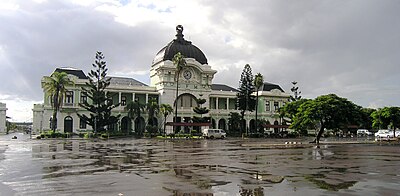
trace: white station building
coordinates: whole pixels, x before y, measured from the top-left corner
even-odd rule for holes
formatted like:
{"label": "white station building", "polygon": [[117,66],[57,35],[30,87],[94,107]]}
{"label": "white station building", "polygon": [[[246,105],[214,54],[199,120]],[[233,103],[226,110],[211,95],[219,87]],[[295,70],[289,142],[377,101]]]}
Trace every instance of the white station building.
{"label": "white station building", "polygon": [[7,111],[6,105],[5,103],[1,103],[0,101],[0,133],[6,133],[6,117],[7,119],[6,114],[6,109]]}
{"label": "white station building", "polygon": [[[183,29],[180,25],[176,27],[177,32],[176,37],[157,53],[150,68],[150,84],[148,85],[131,78],[115,77],[111,77],[111,83],[107,90],[113,97],[113,103],[121,103],[121,105],[113,110],[113,114],[121,114],[120,122],[108,128],[119,131],[133,132],[139,129],[143,130],[146,125],[147,117],[145,112],[140,118],[134,119],[129,118],[125,109],[125,105],[130,101],[136,100],[144,104],[153,98],[157,99],[159,104],[169,104],[174,108],[174,103],[176,96],[176,67],[172,61],[174,55],[179,52],[185,57],[187,65],[180,73],[179,78],[178,115],[177,122],[191,122],[192,117],[197,115],[192,109],[197,106],[196,98],[202,98],[207,100],[203,107],[207,107],[210,111],[207,115],[211,120],[211,127],[229,130],[228,121],[230,112],[241,112],[236,107],[237,97],[236,99],[237,89],[224,84],[214,84],[213,80],[217,71],[213,69],[213,65],[209,65],[205,54],[197,47],[189,41],[185,40],[182,33]],[[79,106],[79,103],[86,99],[81,92],[81,88],[88,80],[86,74],[81,70],[70,68],[56,68],[55,72],[66,72],[75,85],[67,87],[68,90],[64,98],[63,104],[58,115],[57,129],[62,132],[75,132],[93,130],[81,121],[76,113],[88,113],[84,109]],[[290,95],[284,92],[282,88],[278,85],[270,83],[265,83],[259,90],[258,113],[258,119],[263,119],[273,125],[280,125],[281,123],[277,110],[289,100]],[[33,131],[37,132],[50,129],[50,124],[52,113],[52,109],[49,96],[43,89],[44,103],[34,105],[33,114]],[[245,116],[247,127],[253,128],[255,124],[254,112],[247,112]],[[161,129],[162,126],[162,116],[156,119]],[[172,122],[174,114],[168,116],[168,122]],[[42,89],[46,77],[50,76],[44,76],[41,81]],[[171,132],[173,127],[169,127],[167,131]]]}

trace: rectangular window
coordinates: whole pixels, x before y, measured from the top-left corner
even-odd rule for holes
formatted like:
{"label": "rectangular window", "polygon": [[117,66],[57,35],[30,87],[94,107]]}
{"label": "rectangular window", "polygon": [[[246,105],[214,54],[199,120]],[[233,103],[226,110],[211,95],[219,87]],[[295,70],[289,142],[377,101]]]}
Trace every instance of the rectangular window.
{"label": "rectangular window", "polygon": [[121,99],[121,105],[124,106],[126,105],[126,96],[122,96]]}
{"label": "rectangular window", "polygon": [[73,102],[73,91],[68,91],[66,92],[65,103],[70,104],[74,103]]}
{"label": "rectangular window", "polygon": [[274,109],[276,112],[279,108],[279,102],[274,102]]}
{"label": "rectangular window", "polygon": [[271,110],[270,105],[270,101],[266,101],[265,107],[266,109],[266,111],[270,111]]}
{"label": "rectangular window", "polygon": [[86,129],[86,124],[81,118],[80,121],[79,128],[82,129]]}
{"label": "rectangular window", "polygon": [[210,109],[216,109],[216,98],[212,97],[210,99]]}
{"label": "rectangular window", "polygon": [[87,96],[82,94],[81,93],[80,102],[81,103],[85,103],[87,100]]}

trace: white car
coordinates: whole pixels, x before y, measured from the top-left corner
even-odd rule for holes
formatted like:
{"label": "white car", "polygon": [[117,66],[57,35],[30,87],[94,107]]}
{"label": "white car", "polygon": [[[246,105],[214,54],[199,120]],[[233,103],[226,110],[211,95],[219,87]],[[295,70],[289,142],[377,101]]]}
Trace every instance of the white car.
{"label": "white car", "polygon": [[222,139],[226,137],[226,132],[224,130],[220,129],[204,129],[202,132],[203,137],[207,139],[209,138],[212,139],[216,138],[220,138]]}
{"label": "white car", "polygon": [[366,129],[358,129],[357,132],[357,136],[367,136],[372,135],[374,134]]}
{"label": "white car", "polygon": [[393,131],[386,129],[380,129],[382,130],[377,130],[379,131],[375,133],[375,137],[378,138],[389,138],[393,137]]}

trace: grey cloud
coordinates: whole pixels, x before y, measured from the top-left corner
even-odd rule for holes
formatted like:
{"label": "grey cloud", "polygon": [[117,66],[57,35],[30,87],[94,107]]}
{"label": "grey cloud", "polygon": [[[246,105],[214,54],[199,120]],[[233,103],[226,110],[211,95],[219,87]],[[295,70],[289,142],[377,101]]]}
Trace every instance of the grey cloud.
{"label": "grey cloud", "polygon": [[[204,27],[201,33],[185,34],[185,38],[189,39],[205,53],[211,66],[219,71],[215,78],[215,83],[224,83],[237,88],[241,72],[246,62],[253,67],[253,74],[260,72],[264,75],[266,81],[280,84],[288,93],[293,80],[297,80],[304,96],[311,98],[328,93],[336,93],[364,106],[375,104],[388,105],[400,105],[400,89],[397,85],[400,77],[399,62],[400,33],[399,15],[400,5],[399,1],[310,1],[253,1],[232,0],[228,1],[202,1],[212,12],[208,19],[212,22],[211,26]],[[4,27],[0,35],[0,61],[1,81],[0,94],[15,95],[24,99],[41,100],[40,78],[51,73],[58,66],[71,66],[89,71],[96,51],[103,51],[111,74],[116,73],[141,72],[148,71],[155,54],[173,38],[175,33],[174,27],[168,27],[156,22],[144,22],[132,27],[117,22],[111,14],[95,10],[91,7],[83,7],[64,1],[48,1],[40,4],[19,0],[20,7],[18,11],[0,13],[0,24]],[[245,51],[241,48],[236,48],[226,43],[235,36],[239,36],[253,46],[252,51]],[[228,21],[226,15],[238,14],[244,22]],[[132,75],[131,76],[148,83],[149,76]],[[282,50],[282,57],[269,52]],[[228,35],[215,34],[220,29],[226,31]],[[238,30],[244,34],[237,34]]]}
{"label": "grey cloud", "polygon": [[154,24],[144,24],[140,26],[130,27],[116,22],[111,15],[105,14],[87,7],[82,7],[61,1],[49,1],[40,5],[23,1],[18,11],[6,14],[0,14],[0,23],[7,27],[0,35],[0,44],[3,48],[7,62],[1,62],[2,78],[1,94],[11,94],[40,101],[42,94],[40,87],[40,80],[42,76],[50,74],[56,67],[69,66],[89,71],[96,51],[103,51],[111,73],[126,69],[142,71],[149,69],[153,57],[160,48],[159,42],[163,39],[163,35],[157,35],[153,33],[165,30]]}

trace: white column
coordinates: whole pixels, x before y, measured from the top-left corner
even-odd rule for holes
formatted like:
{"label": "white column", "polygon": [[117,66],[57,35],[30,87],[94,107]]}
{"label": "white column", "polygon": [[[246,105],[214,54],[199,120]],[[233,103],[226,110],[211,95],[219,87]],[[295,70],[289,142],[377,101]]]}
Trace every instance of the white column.
{"label": "white column", "polygon": [[229,98],[227,98],[227,105],[226,109],[229,110]]}
{"label": "white column", "polygon": [[147,105],[148,101],[148,93],[146,93],[146,100],[145,102]]}
{"label": "white column", "polygon": [[132,93],[132,101],[135,101],[135,93]]}
{"label": "white column", "polygon": [[121,103],[121,92],[119,92],[119,101],[117,102]]}
{"label": "white column", "polygon": [[219,109],[218,104],[219,106],[218,102],[219,98],[217,96],[216,99],[216,109],[218,110]]}

